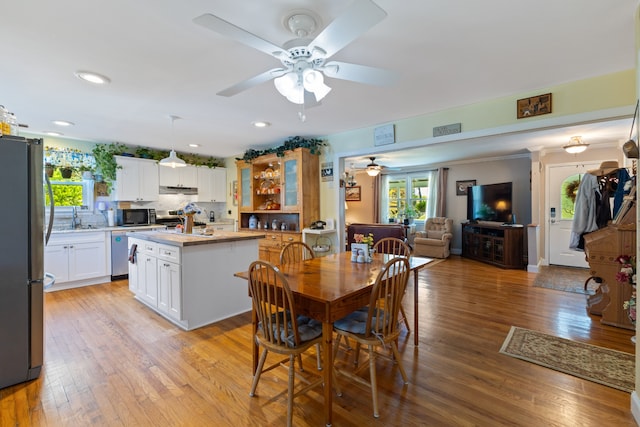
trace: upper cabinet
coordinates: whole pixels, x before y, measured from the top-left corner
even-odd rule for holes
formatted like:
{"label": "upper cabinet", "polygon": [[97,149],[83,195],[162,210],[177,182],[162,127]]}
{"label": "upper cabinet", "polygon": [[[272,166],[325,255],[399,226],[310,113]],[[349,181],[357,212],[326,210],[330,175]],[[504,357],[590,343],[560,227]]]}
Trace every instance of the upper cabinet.
{"label": "upper cabinet", "polygon": [[248,163],[241,161],[237,162],[239,189],[239,228],[248,228],[249,218],[252,214],[258,216],[263,224],[268,220],[270,224],[274,219],[298,231],[310,225],[312,221],[317,220],[319,215],[319,156],[310,154],[307,148],[298,148],[291,151],[287,151],[283,157],[279,157],[274,154],[259,157]]}
{"label": "upper cabinet", "polygon": [[226,169],[224,168],[197,167],[197,182],[198,192],[197,201],[202,202],[226,202]]}
{"label": "upper cabinet", "polygon": [[179,167],[175,168],[167,167],[163,167],[159,168],[159,185],[162,186],[172,187],[193,188],[198,187],[198,167],[188,165],[185,167]]}
{"label": "upper cabinet", "polygon": [[156,161],[152,160],[120,156],[114,156],[118,165],[116,172],[116,176],[114,200],[123,201],[155,201],[159,200],[159,186],[158,165]]}

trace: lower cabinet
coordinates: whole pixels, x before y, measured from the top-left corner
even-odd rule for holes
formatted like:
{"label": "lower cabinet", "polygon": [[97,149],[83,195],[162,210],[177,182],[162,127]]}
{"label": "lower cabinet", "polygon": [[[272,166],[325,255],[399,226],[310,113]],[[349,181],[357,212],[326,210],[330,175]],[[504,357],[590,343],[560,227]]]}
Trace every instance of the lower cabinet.
{"label": "lower cabinet", "polygon": [[106,282],[110,280],[110,274],[106,247],[107,241],[106,232],[70,232],[52,234],[48,243],[44,250],[44,263],[45,271],[55,276],[55,284],[50,290],[64,289],[72,287],[81,286]]}
{"label": "lower cabinet", "polygon": [[128,242],[129,250],[133,244],[137,244],[136,253],[136,263],[129,263],[129,289],[142,301],[159,312],[177,320],[182,320],[182,294],[180,252],[178,247],[137,239],[129,237]]}
{"label": "lower cabinet", "polygon": [[462,256],[498,266],[504,268],[513,268],[518,269],[524,267],[523,251],[524,243],[523,237],[524,233],[522,226],[518,227],[494,225],[465,224],[462,224]]}
{"label": "lower cabinet", "polygon": [[281,250],[288,243],[302,240],[302,234],[293,232],[265,231],[266,237],[259,241],[259,259],[265,261],[276,264],[278,264]]}

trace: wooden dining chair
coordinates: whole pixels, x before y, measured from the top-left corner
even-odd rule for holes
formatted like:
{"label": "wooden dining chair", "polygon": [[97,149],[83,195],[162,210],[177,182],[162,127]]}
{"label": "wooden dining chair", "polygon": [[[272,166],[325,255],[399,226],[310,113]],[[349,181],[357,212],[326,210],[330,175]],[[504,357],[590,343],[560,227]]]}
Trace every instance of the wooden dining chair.
{"label": "wooden dining chair", "polygon": [[[298,263],[308,259],[313,259],[315,256],[313,251],[306,243],[298,241],[287,243],[280,252],[280,265],[284,265],[294,263]],[[320,344],[316,345],[317,353],[317,369],[322,370],[321,353]],[[300,366],[302,370],[301,356],[300,358]]]}
{"label": "wooden dining chair", "polygon": [[[379,253],[390,254],[407,257],[408,259],[411,255],[411,250],[407,244],[403,240],[392,237],[384,238],[378,241],[374,247],[374,250]],[[400,306],[401,318],[399,320],[403,322],[408,332],[411,332],[408,319],[402,305]]]}
{"label": "wooden dining chair", "polygon": [[[258,327],[254,338],[262,351],[251,387],[250,396],[254,396],[259,381],[262,374],[279,366],[285,366],[288,361],[288,389],[287,426],[292,426],[293,402],[294,396],[304,393],[323,382],[321,377],[312,381],[299,377],[307,385],[294,394],[295,378],[295,359],[311,347],[322,342],[322,323],[311,319],[301,322],[302,317],[297,316],[292,293],[284,276],[276,266],[264,261],[254,261],[249,268],[249,285],[254,309],[257,315]],[[288,356],[265,368],[264,366],[269,352]]]}
{"label": "wooden dining chair", "polygon": [[[374,417],[379,418],[376,369],[376,356],[387,357],[386,355],[375,351],[377,347],[391,347],[393,360],[397,364],[404,382],[408,385],[408,379],[403,367],[396,342],[399,336],[398,317],[407,282],[410,274],[410,266],[407,257],[397,257],[388,261],[378,275],[373,287],[367,311],[355,311],[334,323],[334,331],[337,335],[337,341],[334,348],[334,361],[336,358],[341,338],[349,337],[357,343],[354,356],[356,367],[354,371],[350,371],[334,368],[337,373],[361,384],[368,386],[371,390],[372,396]],[[359,350],[361,345],[367,346],[369,357],[369,382],[359,374],[367,367],[366,363],[358,367]]]}
{"label": "wooden dining chair", "polygon": [[309,259],[313,259],[315,256],[313,251],[306,243],[298,241],[294,241],[287,244],[281,250],[279,259],[281,264],[297,263]]}

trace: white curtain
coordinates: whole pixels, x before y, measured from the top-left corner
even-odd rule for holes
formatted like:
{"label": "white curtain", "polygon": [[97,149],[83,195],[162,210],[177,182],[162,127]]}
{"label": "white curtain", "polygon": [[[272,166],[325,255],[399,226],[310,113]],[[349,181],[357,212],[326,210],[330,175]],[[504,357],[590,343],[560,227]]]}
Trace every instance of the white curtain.
{"label": "white curtain", "polygon": [[437,171],[428,171],[426,174],[429,180],[429,187],[428,202],[426,208],[426,218],[430,218],[438,216],[438,200],[439,176]]}

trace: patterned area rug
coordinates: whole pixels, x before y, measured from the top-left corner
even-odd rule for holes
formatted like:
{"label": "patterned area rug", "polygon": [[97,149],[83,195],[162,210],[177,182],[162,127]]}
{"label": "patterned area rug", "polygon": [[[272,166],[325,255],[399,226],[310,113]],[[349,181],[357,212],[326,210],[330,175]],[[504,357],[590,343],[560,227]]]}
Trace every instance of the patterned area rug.
{"label": "patterned area rug", "polygon": [[536,275],[533,286],[563,291],[590,295],[594,294],[599,284],[592,280],[589,281],[586,292],[584,289],[584,283],[590,276],[590,270],[583,268],[556,266],[541,266],[539,271]]}
{"label": "patterned area rug", "polygon": [[631,393],[635,386],[635,355],[578,342],[518,327],[512,326],[510,331],[500,350],[501,353],[565,373],[614,388]]}

